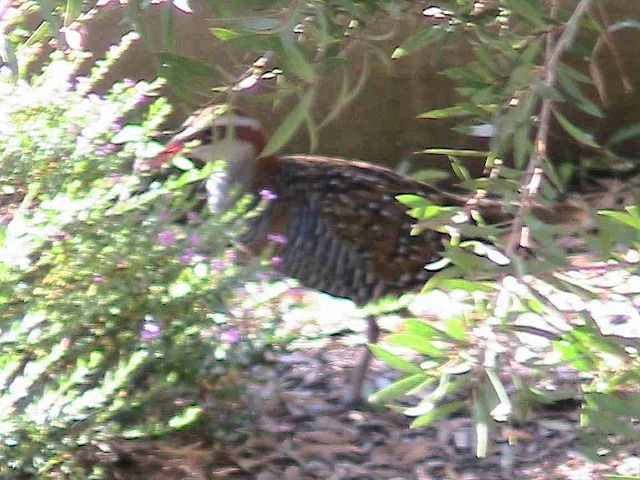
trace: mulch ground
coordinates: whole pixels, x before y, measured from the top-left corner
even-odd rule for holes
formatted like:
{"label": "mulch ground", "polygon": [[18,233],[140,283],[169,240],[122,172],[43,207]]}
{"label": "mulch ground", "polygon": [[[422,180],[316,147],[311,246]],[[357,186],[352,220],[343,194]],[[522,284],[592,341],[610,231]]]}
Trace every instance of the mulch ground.
{"label": "mulch ground", "polygon": [[[255,366],[250,375],[252,382],[245,400],[252,417],[251,425],[238,432],[230,432],[229,440],[206,446],[188,433],[154,441],[120,441],[91,453],[92,461],[103,465],[115,480],[227,479],[232,480],[347,480],[366,479],[411,480],[456,479],[460,480],[527,479],[553,480],[557,479],[594,480],[609,478],[611,474],[625,475],[640,474],[640,445],[627,445],[624,455],[603,455],[600,462],[590,460],[580,453],[577,437],[579,417],[578,402],[565,402],[532,412],[525,425],[495,431],[485,459],[476,457],[475,425],[470,415],[460,414],[453,418],[436,422],[424,428],[409,429],[411,418],[378,405],[349,410],[342,403],[349,370],[357,361],[361,347],[349,345],[362,337],[353,333],[349,335],[332,337],[323,346],[270,355],[271,364]],[[373,391],[391,383],[397,374],[380,361],[374,361],[366,388]]]}

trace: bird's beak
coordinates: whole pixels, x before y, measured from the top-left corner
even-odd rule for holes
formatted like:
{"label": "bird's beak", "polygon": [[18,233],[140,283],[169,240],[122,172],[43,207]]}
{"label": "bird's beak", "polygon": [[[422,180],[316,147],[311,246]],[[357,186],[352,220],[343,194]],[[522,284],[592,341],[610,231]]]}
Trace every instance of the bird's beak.
{"label": "bird's beak", "polygon": [[148,171],[157,168],[173,159],[176,155],[182,151],[184,147],[184,143],[179,141],[174,140],[169,142],[165,147],[163,151],[155,157],[150,159],[143,159],[136,161],[134,169],[137,172]]}

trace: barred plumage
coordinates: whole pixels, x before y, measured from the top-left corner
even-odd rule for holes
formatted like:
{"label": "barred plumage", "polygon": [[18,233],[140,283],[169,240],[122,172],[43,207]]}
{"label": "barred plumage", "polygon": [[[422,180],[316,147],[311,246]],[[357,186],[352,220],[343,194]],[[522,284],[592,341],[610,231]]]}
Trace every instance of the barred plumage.
{"label": "barred plumage", "polygon": [[[276,255],[282,258],[280,268],[283,273],[299,280],[304,285],[340,297],[348,298],[360,305],[387,295],[399,295],[423,285],[429,275],[424,265],[437,259],[441,243],[441,234],[428,230],[417,236],[409,235],[414,221],[407,213],[407,207],[398,202],[394,196],[404,193],[419,193],[426,195],[432,193],[426,185],[399,175],[385,168],[360,162],[315,156],[288,156],[270,160],[277,163],[278,173],[266,181],[261,180],[257,188],[267,189],[277,196],[269,205],[264,213],[251,222],[243,241],[250,250],[258,255],[269,243],[268,234],[278,234],[286,238],[286,243],[272,245]],[[263,174],[258,167],[257,178],[264,179]]]}
{"label": "barred plumage", "polygon": [[[284,274],[297,279],[303,285],[339,297],[348,298],[360,305],[387,295],[398,295],[421,287],[431,273],[423,266],[438,259],[443,239],[443,234],[428,229],[415,237],[410,234],[413,222],[405,206],[395,199],[397,194],[416,193],[428,197],[436,194],[428,185],[398,174],[387,168],[357,161],[309,155],[259,157],[268,140],[257,121],[234,113],[215,118],[214,107],[209,107],[191,116],[159,156],[147,163],[149,169],[171,160],[189,142],[197,143],[186,155],[203,162],[220,159],[226,160],[229,172],[223,180],[216,180],[212,204],[214,211],[228,206],[229,192],[233,186],[255,195],[268,191],[273,198],[261,214],[250,221],[241,242],[251,252],[258,255],[268,247],[281,260],[276,267]],[[359,400],[361,386],[371,355],[367,348],[348,399],[351,403]],[[370,319],[369,341],[376,342],[378,335],[376,321]]]}

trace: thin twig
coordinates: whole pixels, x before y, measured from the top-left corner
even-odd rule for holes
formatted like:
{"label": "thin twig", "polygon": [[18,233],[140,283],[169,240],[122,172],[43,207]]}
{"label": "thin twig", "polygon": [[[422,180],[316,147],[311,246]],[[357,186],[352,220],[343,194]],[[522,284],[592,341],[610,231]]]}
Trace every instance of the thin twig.
{"label": "thin twig", "polygon": [[[527,237],[528,231],[524,223],[524,217],[530,210],[533,204],[533,200],[539,190],[543,177],[543,170],[540,166],[542,158],[547,157],[547,150],[553,101],[549,99],[543,99],[540,112],[540,126],[537,132],[534,144],[534,148],[531,154],[525,174],[526,183],[521,198],[521,204],[515,216],[509,240],[506,249],[507,256],[513,256],[519,244],[526,243],[522,241]],[[561,56],[568,47],[572,36],[570,29],[565,28],[554,46],[554,32],[547,33],[547,52],[545,66],[545,84],[551,88],[555,85],[557,73],[556,68]],[[584,16],[594,0],[581,0],[566,23],[577,22],[580,17]]]}

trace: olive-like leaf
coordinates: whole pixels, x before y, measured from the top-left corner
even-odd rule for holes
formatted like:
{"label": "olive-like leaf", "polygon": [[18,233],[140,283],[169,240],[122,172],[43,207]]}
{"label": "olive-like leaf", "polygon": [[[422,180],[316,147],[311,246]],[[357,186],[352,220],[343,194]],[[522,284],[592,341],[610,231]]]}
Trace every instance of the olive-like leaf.
{"label": "olive-like leaf", "polygon": [[224,41],[228,41],[233,40],[239,37],[241,35],[237,31],[225,28],[210,28],[209,30],[214,36],[220,40]]}
{"label": "olive-like leaf", "polygon": [[286,65],[289,72],[290,72],[295,76],[309,83],[313,83],[316,77],[316,74],[312,64],[307,60],[301,50],[297,46],[293,45],[286,48],[284,52]]}
{"label": "olive-like leaf", "polygon": [[438,407],[434,406],[430,411],[419,416],[411,423],[410,428],[419,428],[427,425],[439,419],[446,418],[451,414],[464,408],[467,403],[463,401],[454,401]]}
{"label": "olive-like leaf", "polygon": [[388,343],[399,346],[409,348],[423,354],[434,357],[445,357],[447,353],[436,347],[427,339],[423,336],[412,334],[399,333],[397,334],[391,334],[384,339]]}
{"label": "olive-like leaf", "polygon": [[306,119],[310,108],[314,98],[314,90],[310,89],[303,96],[298,104],[285,119],[273,135],[264,149],[262,155],[267,156],[272,155],[281,149],[293,136]]}
{"label": "olive-like leaf", "polygon": [[391,56],[392,59],[397,59],[409,55],[415,51],[425,47],[436,40],[442,32],[442,30],[436,27],[428,27],[417,33],[408,39],[395,49]]}
{"label": "olive-like leaf", "polygon": [[553,113],[555,117],[563,128],[569,135],[582,144],[595,148],[602,148],[595,140],[591,133],[586,132],[573,124],[565,117],[561,114],[555,109],[553,109]]}
{"label": "olive-like leaf", "polygon": [[397,381],[377,392],[368,398],[372,403],[378,403],[391,400],[399,397],[421,385],[425,384],[432,381],[430,377],[424,373],[417,373]]}
{"label": "olive-like leaf", "polygon": [[484,158],[490,153],[486,151],[468,150],[458,149],[436,148],[431,148],[416,152],[419,153],[437,155],[445,155],[459,157]]}
{"label": "olive-like leaf", "polygon": [[640,231],[640,215],[637,214],[638,208],[633,206],[631,207],[627,207],[628,213],[616,211],[602,210],[598,212],[598,214],[611,218],[621,223],[623,223],[632,227],[635,229]]}
{"label": "olive-like leaf", "polygon": [[635,123],[637,124],[630,125],[620,129],[613,134],[611,136],[606,142],[606,147],[611,147],[628,140],[635,138],[640,137],[640,123]]}
{"label": "olive-like leaf", "polygon": [[471,108],[466,105],[457,105],[455,106],[446,108],[431,110],[420,114],[417,118],[431,119],[435,119],[452,118],[472,115],[478,112],[477,106],[476,108]]}
{"label": "olive-like leaf", "polygon": [[541,29],[545,29],[549,26],[545,18],[545,13],[540,2],[537,0],[504,0],[504,3],[515,13],[534,26]]}
{"label": "olive-like leaf", "polygon": [[376,344],[369,344],[369,347],[376,357],[377,357],[393,368],[400,371],[413,374],[422,372],[420,366],[412,362],[408,361]]}

